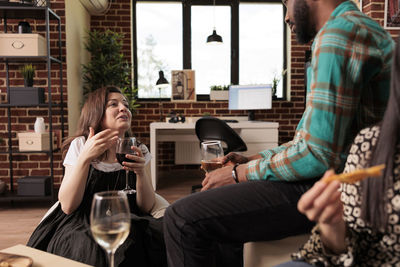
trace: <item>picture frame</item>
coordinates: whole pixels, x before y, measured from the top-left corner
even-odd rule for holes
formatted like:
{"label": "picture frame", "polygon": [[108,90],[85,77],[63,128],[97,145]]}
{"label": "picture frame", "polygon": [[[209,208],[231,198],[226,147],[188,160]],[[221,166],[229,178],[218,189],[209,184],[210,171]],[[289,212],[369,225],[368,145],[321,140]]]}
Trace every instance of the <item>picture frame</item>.
{"label": "picture frame", "polygon": [[180,101],[191,102],[196,101],[195,84],[195,70],[184,69],[186,70],[172,70],[171,73],[171,101]]}
{"label": "picture frame", "polygon": [[399,0],[385,0],[384,22],[384,28],[387,29],[400,29],[400,4]]}

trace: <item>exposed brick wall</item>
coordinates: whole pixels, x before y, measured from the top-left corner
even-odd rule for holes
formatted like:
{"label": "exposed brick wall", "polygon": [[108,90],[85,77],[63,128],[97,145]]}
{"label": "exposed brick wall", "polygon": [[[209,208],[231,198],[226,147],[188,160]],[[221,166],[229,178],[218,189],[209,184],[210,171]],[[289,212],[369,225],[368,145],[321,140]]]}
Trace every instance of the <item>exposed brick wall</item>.
{"label": "exposed brick wall", "polygon": [[[50,175],[50,158],[45,154],[39,153],[37,154],[13,154],[13,168],[14,180],[23,176]],[[41,116],[45,118],[45,122],[48,127],[49,115],[47,107],[25,107],[23,108],[11,108],[11,117],[12,143],[13,149],[18,149],[17,132],[21,132],[33,130],[33,126],[37,116]],[[65,43],[65,15],[64,0],[51,0],[51,8],[61,19],[62,43],[63,77],[64,119],[64,124],[65,134],[67,134],[68,125],[67,122],[67,86],[65,56],[66,52]],[[57,104],[60,103],[60,73],[58,64],[52,64],[51,77],[51,86],[52,102]],[[36,70],[36,75],[34,79],[34,87],[45,87],[46,104],[48,100],[47,88],[48,84],[47,76],[48,71],[45,63],[34,63]],[[0,107],[0,137],[5,140],[0,146],[0,152],[8,151],[8,129],[7,108]],[[23,79],[19,71],[19,67],[24,63],[9,63],[9,70],[10,86],[19,87],[23,87]],[[6,74],[6,68],[4,63],[0,63],[0,104],[7,103]],[[58,34],[56,21],[50,21],[51,55],[58,58]],[[10,175],[9,168],[9,158],[8,154],[0,154],[0,179],[8,183]],[[58,152],[54,154],[54,183],[59,184],[62,177],[61,154]],[[45,29],[45,24],[44,20],[25,19],[30,23],[33,33],[41,33],[44,37]],[[61,120],[59,108],[53,109],[52,123],[55,130],[61,130]],[[7,29],[8,33],[16,33],[19,20],[13,20],[9,19],[7,22]],[[0,32],[5,32],[3,23],[0,27]]]}

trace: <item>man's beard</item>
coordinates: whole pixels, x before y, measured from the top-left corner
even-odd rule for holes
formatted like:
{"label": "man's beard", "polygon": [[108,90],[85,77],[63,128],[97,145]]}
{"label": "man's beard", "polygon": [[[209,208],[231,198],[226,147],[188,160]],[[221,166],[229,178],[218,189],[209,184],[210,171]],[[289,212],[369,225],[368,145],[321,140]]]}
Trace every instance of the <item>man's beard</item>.
{"label": "man's beard", "polygon": [[315,26],[314,25],[310,25],[310,10],[308,5],[305,0],[296,0],[294,4],[294,21],[296,32],[296,38],[298,42],[302,44],[306,44],[313,39],[316,34]]}

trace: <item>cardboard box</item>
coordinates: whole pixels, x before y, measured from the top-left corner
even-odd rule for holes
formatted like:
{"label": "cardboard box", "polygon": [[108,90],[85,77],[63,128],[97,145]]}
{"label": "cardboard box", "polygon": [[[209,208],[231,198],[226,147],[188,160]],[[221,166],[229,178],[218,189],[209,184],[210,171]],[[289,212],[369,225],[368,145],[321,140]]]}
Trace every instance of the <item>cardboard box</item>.
{"label": "cardboard box", "polygon": [[0,36],[0,56],[47,56],[46,42],[45,38],[38,34],[32,34],[28,33],[16,34],[14,33],[10,34],[6,33],[2,33]]}
{"label": "cardboard box", "polygon": [[[40,133],[30,132],[22,132],[17,134],[19,142],[19,150],[22,151],[42,151],[49,150],[50,148],[49,132]],[[53,141],[55,141],[55,136],[53,132]],[[53,145],[53,149],[57,147]]]}
{"label": "cardboard box", "polygon": [[18,189],[17,191],[18,195],[25,196],[43,196],[50,195],[51,191],[51,188],[50,177],[46,176],[28,176],[20,178],[17,181],[18,185]]}
{"label": "cardboard box", "polygon": [[9,87],[10,104],[15,105],[34,105],[41,104],[45,103],[45,99],[44,88],[28,87]]}

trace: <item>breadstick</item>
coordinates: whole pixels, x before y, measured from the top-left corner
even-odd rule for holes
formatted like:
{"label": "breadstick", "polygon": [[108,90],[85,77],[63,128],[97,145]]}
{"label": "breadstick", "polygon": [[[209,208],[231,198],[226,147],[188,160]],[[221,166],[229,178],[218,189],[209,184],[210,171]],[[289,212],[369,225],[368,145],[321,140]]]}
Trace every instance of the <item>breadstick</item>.
{"label": "breadstick", "polygon": [[382,165],[377,165],[369,168],[356,170],[352,172],[348,173],[343,173],[326,177],[321,180],[324,182],[329,183],[334,180],[337,180],[343,183],[354,183],[358,181],[360,181],[368,177],[377,177],[382,175],[382,171],[385,167],[385,164],[380,164]]}

